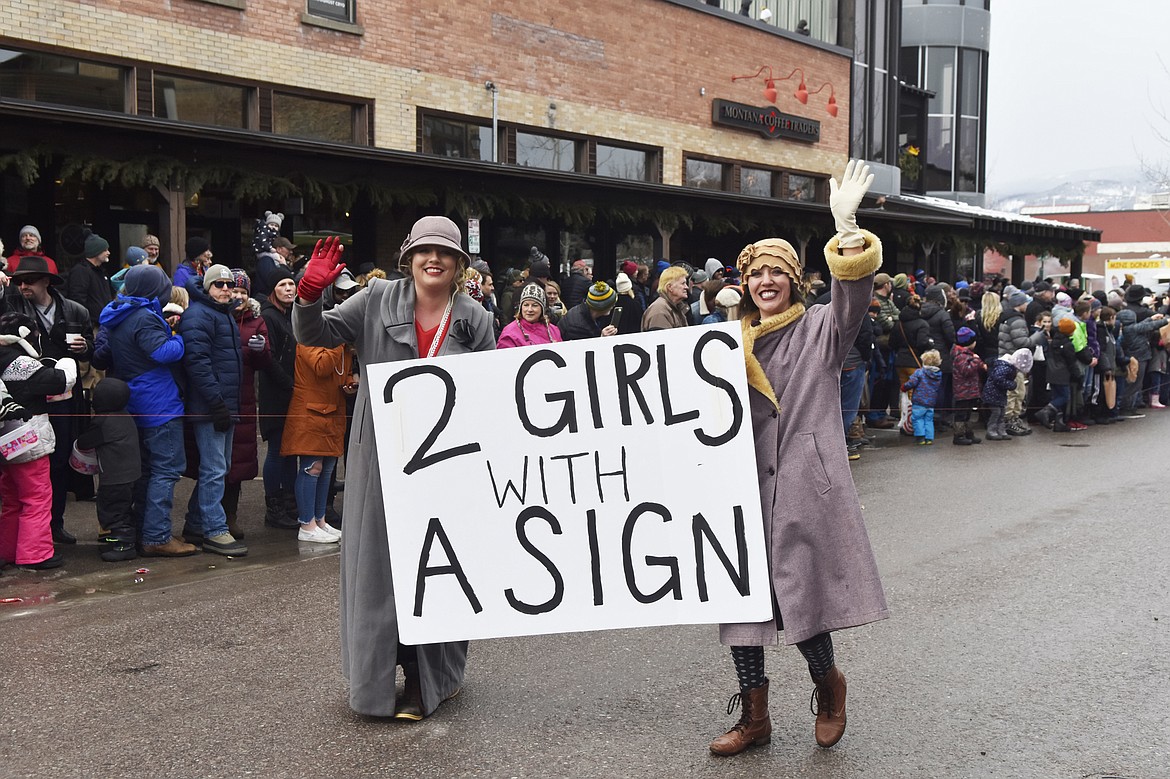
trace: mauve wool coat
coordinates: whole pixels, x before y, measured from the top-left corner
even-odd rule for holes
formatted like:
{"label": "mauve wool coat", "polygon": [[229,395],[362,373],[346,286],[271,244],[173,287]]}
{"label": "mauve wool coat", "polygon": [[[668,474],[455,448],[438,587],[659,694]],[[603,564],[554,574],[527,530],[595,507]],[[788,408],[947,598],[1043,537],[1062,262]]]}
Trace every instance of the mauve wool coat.
{"label": "mauve wool coat", "polygon": [[[870,304],[873,274],[881,265],[881,244],[869,232],[864,253],[847,257],[836,254],[836,238],[824,249],[832,277],[831,304],[811,307],[802,317],[786,327],[759,337],[753,349],[780,407],[753,385],[749,390],[761,502],[774,596],[787,644],[795,644],[825,632],[861,625],[888,617],[886,601],[850,471],[840,412],[840,376],[842,365]],[[777,645],[779,620],[760,623],[724,624],[720,630],[720,643],[733,646]]]}
{"label": "mauve wool coat", "polygon": [[[342,669],[350,684],[350,707],[359,713],[375,716],[390,716],[395,712],[398,634],[385,519],[386,515],[374,435],[368,382],[362,382],[357,393],[346,465],[346,489],[343,513],[345,535],[341,547],[341,625]],[[334,347],[344,343],[354,344],[360,365],[418,358],[414,319],[415,290],[411,279],[392,281],[375,279],[342,304],[324,312],[321,302],[293,306],[293,329],[299,343],[312,346]],[[467,641],[417,646],[424,714],[429,714],[462,685],[468,645]],[[489,311],[462,293],[455,298],[449,334],[437,353],[441,355],[494,350],[495,335]]]}

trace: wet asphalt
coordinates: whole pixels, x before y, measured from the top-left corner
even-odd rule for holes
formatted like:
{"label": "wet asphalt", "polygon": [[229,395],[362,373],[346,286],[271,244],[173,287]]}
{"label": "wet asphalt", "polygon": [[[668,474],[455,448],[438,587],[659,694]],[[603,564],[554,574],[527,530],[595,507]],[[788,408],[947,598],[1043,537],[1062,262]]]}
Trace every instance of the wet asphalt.
{"label": "wet asphalt", "polygon": [[[264,528],[260,482],[246,483],[240,510],[250,554],[238,560],[211,555],[110,564],[99,561],[92,503],[69,504],[66,524],[82,541],[64,549],[66,567],[50,572],[3,570],[0,582],[0,777],[415,777],[1038,777],[1161,779],[1170,776],[1170,535],[1164,490],[1170,410],[1122,424],[1059,436],[1043,430],[1011,442],[956,448],[942,434],[932,448],[881,430],[853,469],[893,616],[884,622],[835,634],[837,661],[849,679],[848,730],[838,746],[824,751],[813,742],[807,670],[794,647],[767,649],[774,733],[771,744],[730,759],[711,757],[706,744],[736,721],[724,711],[735,685],[733,668],[713,626],[654,628],[473,642],[464,691],[428,719],[414,725],[363,717],[350,712],[339,666],[337,552],[297,543],[293,532]],[[178,506],[191,487],[181,484]]]}

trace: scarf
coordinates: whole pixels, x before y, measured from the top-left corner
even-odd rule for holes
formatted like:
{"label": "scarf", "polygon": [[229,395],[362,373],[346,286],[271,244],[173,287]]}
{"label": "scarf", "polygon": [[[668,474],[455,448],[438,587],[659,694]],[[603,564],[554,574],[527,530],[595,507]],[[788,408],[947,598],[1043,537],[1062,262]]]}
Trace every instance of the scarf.
{"label": "scarf", "polygon": [[754,343],[761,337],[784,328],[799,320],[805,314],[805,307],[798,303],[791,306],[785,311],[761,321],[758,325],[752,325],[748,319],[741,320],[741,325],[748,384],[769,399],[779,412],[780,407],[770,382],[760,363],[754,354]]}

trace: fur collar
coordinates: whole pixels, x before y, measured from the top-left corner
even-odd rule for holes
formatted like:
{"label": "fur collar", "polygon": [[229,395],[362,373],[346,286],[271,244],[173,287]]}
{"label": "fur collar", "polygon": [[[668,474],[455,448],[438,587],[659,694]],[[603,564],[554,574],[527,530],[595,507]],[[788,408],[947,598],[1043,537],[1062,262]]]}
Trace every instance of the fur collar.
{"label": "fur collar", "polygon": [[741,324],[748,384],[769,399],[779,412],[780,407],[770,382],[760,363],[754,354],[754,344],[758,338],[787,327],[800,319],[805,314],[805,307],[798,303],[781,313],[768,318],[754,325],[747,319],[741,320]]}

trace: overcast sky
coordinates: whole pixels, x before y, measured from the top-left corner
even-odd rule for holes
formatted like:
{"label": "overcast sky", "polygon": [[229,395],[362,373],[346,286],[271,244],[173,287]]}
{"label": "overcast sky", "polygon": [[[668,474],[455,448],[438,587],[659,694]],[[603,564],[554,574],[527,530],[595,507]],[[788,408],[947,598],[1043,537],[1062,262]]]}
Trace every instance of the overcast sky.
{"label": "overcast sky", "polygon": [[1018,181],[1065,177],[1072,173],[1119,166],[1138,167],[1141,157],[1170,160],[1170,145],[1157,140],[1154,127],[1162,127],[1170,137],[1170,119],[1160,120],[1158,110],[1170,117],[1170,76],[1158,59],[1170,69],[1170,0],[1115,0],[1109,4],[1094,0],[993,0],[991,7],[991,33],[988,100],[987,189],[992,198],[1010,193]]}

